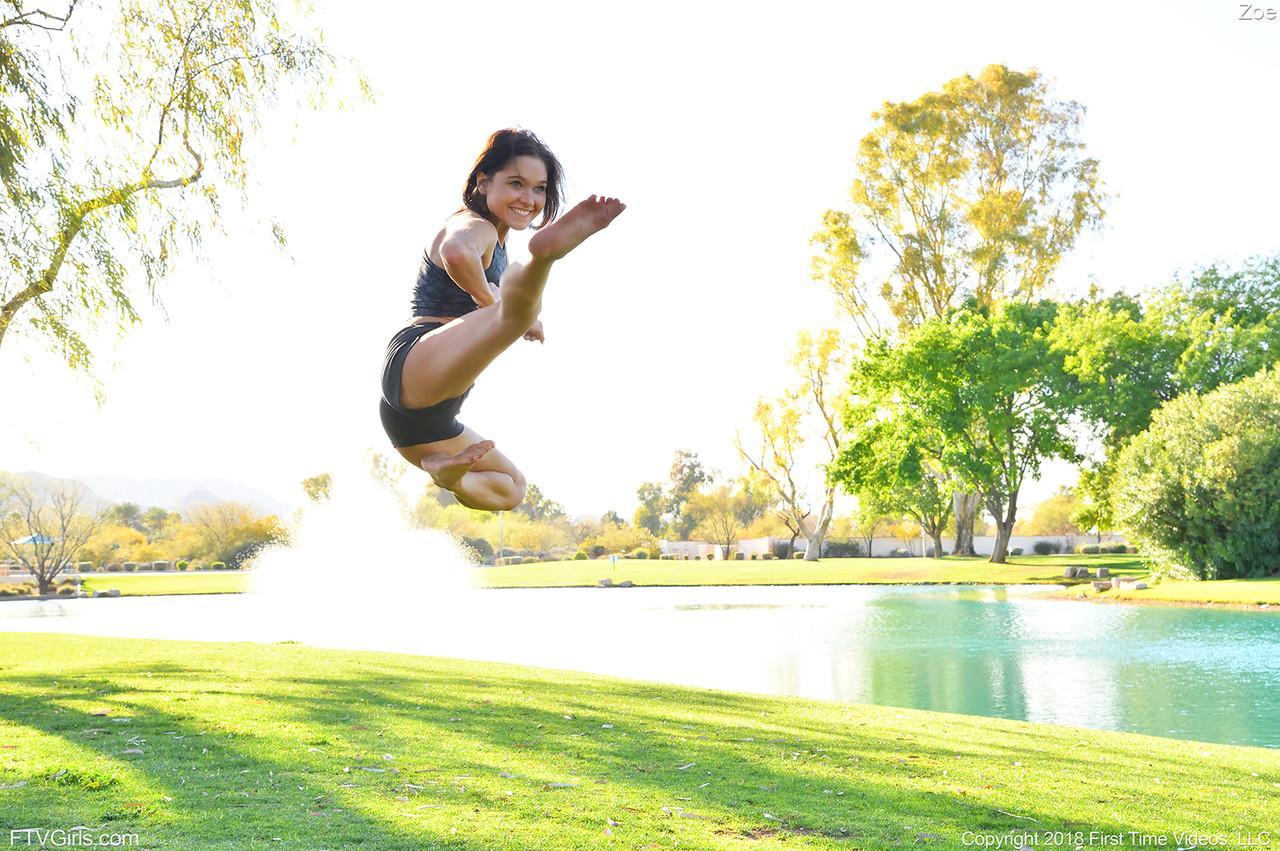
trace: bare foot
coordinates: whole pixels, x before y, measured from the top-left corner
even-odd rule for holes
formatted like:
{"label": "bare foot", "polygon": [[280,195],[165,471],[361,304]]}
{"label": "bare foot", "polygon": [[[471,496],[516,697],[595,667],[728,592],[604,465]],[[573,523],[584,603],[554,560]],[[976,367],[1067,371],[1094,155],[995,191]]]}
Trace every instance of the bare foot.
{"label": "bare foot", "polygon": [[558,260],[566,255],[593,234],[607,227],[627,206],[617,199],[592,195],[533,236],[528,247],[532,257],[549,260]]}
{"label": "bare foot", "polygon": [[437,486],[451,491],[456,488],[465,473],[486,454],[495,447],[495,442],[486,440],[471,445],[456,455],[430,454],[423,457],[420,463],[422,467],[431,477]]}

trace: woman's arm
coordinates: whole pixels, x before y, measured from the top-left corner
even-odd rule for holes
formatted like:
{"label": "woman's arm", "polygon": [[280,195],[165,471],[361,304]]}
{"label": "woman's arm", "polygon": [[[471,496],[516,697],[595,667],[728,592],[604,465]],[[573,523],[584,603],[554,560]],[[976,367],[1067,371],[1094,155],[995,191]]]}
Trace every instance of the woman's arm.
{"label": "woman's arm", "polygon": [[440,247],[440,254],[445,270],[453,281],[468,294],[479,307],[489,306],[497,301],[500,292],[486,278],[484,273],[483,256],[495,246],[498,234],[492,224],[481,219],[468,217],[457,217],[446,224],[446,233]]}

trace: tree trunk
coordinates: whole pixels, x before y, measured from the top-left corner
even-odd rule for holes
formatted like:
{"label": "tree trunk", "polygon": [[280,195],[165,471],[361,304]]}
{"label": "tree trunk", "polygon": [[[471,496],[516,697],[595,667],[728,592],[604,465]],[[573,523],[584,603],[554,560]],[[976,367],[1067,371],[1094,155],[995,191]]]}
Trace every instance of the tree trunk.
{"label": "tree trunk", "polygon": [[953,508],[957,530],[955,546],[951,555],[964,556],[972,556],[977,555],[974,546],[974,528],[979,499],[978,494],[966,492],[962,493],[958,492],[953,495]]}
{"label": "tree trunk", "polygon": [[935,528],[931,534],[934,545],[934,549],[935,557],[942,557],[944,553],[942,541],[942,532],[941,528]]}
{"label": "tree trunk", "polygon": [[988,509],[996,521],[997,531],[996,542],[990,559],[991,563],[1006,564],[1010,540],[1016,519],[1017,503],[1017,490],[1004,496],[1005,500],[1004,505],[997,504],[994,500],[989,500]]}
{"label": "tree trunk", "polygon": [[821,551],[829,525],[832,519],[835,491],[834,487],[828,487],[825,494],[824,502],[821,508],[819,518],[815,526],[813,534],[809,537],[805,560],[810,561],[819,559]]}
{"label": "tree trunk", "polygon": [[794,551],[794,546],[796,538],[799,536],[799,530],[794,530],[790,539],[785,557],[789,559],[791,558]]}

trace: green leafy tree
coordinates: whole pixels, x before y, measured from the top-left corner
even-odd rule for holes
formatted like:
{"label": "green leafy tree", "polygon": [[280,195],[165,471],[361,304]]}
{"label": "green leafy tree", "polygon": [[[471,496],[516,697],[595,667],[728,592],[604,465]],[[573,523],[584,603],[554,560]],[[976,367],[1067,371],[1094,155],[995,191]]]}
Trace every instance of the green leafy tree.
{"label": "green leafy tree", "polygon": [[873,405],[857,405],[846,411],[846,422],[850,435],[831,475],[833,480],[876,507],[877,514],[898,513],[907,515],[932,539],[935,553],[943,554],[942,535],[951,517],[953,484],[943,473],[936,454],[932,454],[921,439],[929,432],[908,409],[891,418],[881,419]]}
{"label": "green leafy tree", "polygon": [[713,476],[703,465],[696,452],[685,450],[677,450],[669,473],[669,487],[667,491],[666,512],[670,518],[668,527],[678,540],[687,540],[699,521],[686,510],[686,506],[691,497],[701,485],[713,483]]}
{"label": "green leafy tree", "polygon": [[[872,117],[879,123],[858,145],[850,211],[827,211],[813,242],[820,250],[814,261],[813,278],[827,284],[864,338],[870,340],[941,318],[970,298],[985,306],[1003,299],[1031,300],[1044,290],[1081,233],[1100,224],[1104,201],[1096,160],[1088,157],[1078,131],[1085,107],[1055,97],[1037,71],[1020,72],[992,64],[975,77],[965,74],[910,102],[887,103]],[[973,554],[974,495],[960,490],[955,496],[958,553]]]}
{"label": "green leafy tree", "polygon": [[523,515],[533,521],[551,520],[565,517],[565,512],[560,504],[547,498],[536,484],[528,483],[525,498],[513,511]]}
{"label": "green leafy tree", "polygon": [[653,536],[661,536],[664,525],[663,515],[668,501],[661,484],[654,482],[646,482],[641,484],[637,490],[637,497],[640,503],[633,516],[634,525],[644,529]]}
{"label": "green leafy tree", "polygon": [[105,523],[128,527],[145,534],[147,530],[142,509],[138,504],[127,502],[112,505],[106,511],[103,518]]}
{"label": "green leafy tree", "polygon": [[1097,294],[1061,308],[1052,333],[1052,345],[1063,354],[1065,369],[1072,378],[1085,420],[1092,424],[1103,451],[1082,473],[1079,491],[1082,501],[1078,522],[1082,529],[1108,530],[1113,527],[1111,490],[1115,456],[1129,439],[1147,429],[1157,408],[1187,392],[1206,393],[1224,384],[1236,382],[1280,360],[1280,256],[1250,259],[1235,270],[1224,270],[1215,265],[1195,271],[1185,280],[1177,279],[1136,299],[1123,294],[1102,297]]}
{"label": "green leafy tree", "polygon": [[1016,515],[1018,494],[1027,477],[1036,477],[1044,460],[1055,457],[1076,460],[1074,442],[1068,428],[1077,406],[1062,367],[1062,356],[1051,348],[1048,338],[1056,309],[1052,302],[1026,304],[1007,302],[989,309],[974,305],[958,310],[947,319],[931,320],[903,337],[897,345],[884,341],[871,344],[855,368],[852,383],[856,393],[886,421],[916,431],[916,443],[937,466],[980,495],[986,509],[996,521],[996,544],[990,561],[1004,564]]}
{"label": "green leafy tree", "polygon": [[1114,508],[1119,525],[1156,563],[1160,571],[1178,574],[1188,572],[1201,579],[1224,579],[1280,575],[1280,371],[1274,367],[1202,395],[1194,391],[1182,395],[1155,412],[1150,428],[1127,443],[1117,458]]}
{"label": "green leafy tree", "polygon": [[0,345],[10,330],[22,327],[62,354],[73,368],[89,368],[92,354],[83,333],[108,317],[122,330],[139,321],[132,272],[140,269],[145,290],[153,300],[181,247],[198,245],[204,232],[220,225],[220,209],[228,199],[245,202],[251,167],[244,154],[266,115],[278,109],[282,92],[317,98],[333,85],[334,62],[304,22],[281,11],[274,0],[130,0],[101,9],[70,4],[64,17],[11,0],[0,24],[0,200],[0,252],[8,259],[0,273]]}

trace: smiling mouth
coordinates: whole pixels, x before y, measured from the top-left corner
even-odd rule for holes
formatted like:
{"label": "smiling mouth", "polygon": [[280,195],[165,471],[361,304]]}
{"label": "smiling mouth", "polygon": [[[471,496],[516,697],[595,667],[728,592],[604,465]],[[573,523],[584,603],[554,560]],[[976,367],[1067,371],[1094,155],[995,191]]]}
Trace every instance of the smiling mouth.
{"label": "smiling mouth", "polygon": [[515,212],[521,215],[533,215],[533,209],[524,209],[513,207],[510,208],[514,212]]}

